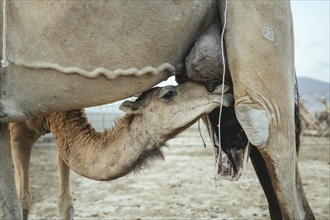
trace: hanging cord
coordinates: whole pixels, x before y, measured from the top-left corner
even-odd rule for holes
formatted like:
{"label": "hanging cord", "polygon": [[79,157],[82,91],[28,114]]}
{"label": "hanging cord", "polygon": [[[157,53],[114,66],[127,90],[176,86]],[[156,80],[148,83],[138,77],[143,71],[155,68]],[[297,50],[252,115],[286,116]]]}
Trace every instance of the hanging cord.
{"label": "hanging cord", "polygon": [[[226,66],[226,62],[224,52],[224,35],[227,23],[227,10],[228,4],[227,0],[224,0],[225,4],[224,14],[223,19],[224,19],[222,32],[221,33],[221,50],[222,54],[223,70],[223,74],[222,81],[224,84],[225,80]],[[247,171],[247,167],[250,151],[250,145],[248,141],[244,156],[243,163],[242,177],[241,181],[240,186],[243,189],[248,189],[250,185],[248,180]],[[221,133],[220,129],[222,112],[223,105],[222,105],[224,97],[224,86],[222,87],[221,104],[219,108],[220,112],[219,113],[218,127],[219,145],[219,152],[221,148]],[[220,161],[220,151],[216,162],[216,176],[218,173],[218,169]],[[217,186],[215,182],[216,178],[213,178],[214,185],[215,187]]]}
{"label": "hanging cord", "polygon": [[1,60],[2,68],[6,68],[10,65],[9,64],[7,56],[7,9],[6,11],[7,5],[7,0],[3,0],[3,6],[2,10],[3,22],[2,45],[2,49],[3,49],[2,53],[2,57],[3,59]]}
{"label": "hanging cord", "polygon": [[[220,38],[221,44],[222,59],[223,67],[223,74],[222,81],[223,85],[225,81],[226,63],[224,52],[224,35],[226,27],[227,21],[227,0],[224,0],[225,4],[224,14],[223,19],[224,19],[222,32],[221,33],[221,40]],[[220,128],[222,112],[223,105],[222,105],[224,98],[224,84],[222,87],[221,102],[221,104],[219,108],[220,112],[219,111],[218,129],[219,147],[219,151],[222,149],[221,148],[221,133]],[[220,161],[220,152],[219,152],[218,155],[216,163],[216,176],[218,173],[218,169]],[[214,178],[214,181],[215,181],[216,178]],[[214,183],[214,185],[216,185],[215,182]]]}
{"label": "hanging cord", "polygon": [[206,148],[206,144],[202,134],[200,126],[200,121],[202,120],[198,120],[198,127],[199,133],[203,143],[204,147],[205,148]]}
{"label": "hanging cord", "polygon": [[251,148],[249,143],[248,141],[246,148],[246,150],[244,154],[243,165],[242,175],[241,179],[242,177],[240,184],[241,189],[248,189],[250,185],[249,182],[249,180],[247,174],[247,166],[249,158],[250,150]]}

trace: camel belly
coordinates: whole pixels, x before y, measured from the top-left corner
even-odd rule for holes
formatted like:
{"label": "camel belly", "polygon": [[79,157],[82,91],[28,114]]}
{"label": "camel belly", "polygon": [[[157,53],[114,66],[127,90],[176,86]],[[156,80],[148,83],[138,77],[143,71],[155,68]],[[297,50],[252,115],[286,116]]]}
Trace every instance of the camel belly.
{"label": "camel belly", "polygon": [[213,19],[214,7],[214,1],[197,1],[88,1],[8,1],[8,59],[10,64],[1,80],[0,115],[0,121],[20,121],[39,114],[47,114],[55,111],[75,109],[109,103],[120,100],[141,92],[168,78],[175,70],[176,65],[183,62],[186,55],[196,39],[207,29]]}
{"label": "camel belly", "polygon": [[9,7],[15,8],[9,19],[10,32],[9,45],[10,43],[9,58],[11,62],[31,65],[38,62],[49,63],[55,63],[66,67],[75,66],[89,71],[100,67],[113,70],[134,68],[141,69],[147,66],[158,66],[164,63],[176,64],[182,60],[195,40],[200,34],[204,32],[213,16],[214,1],[195,1],[97,1],[35,1],[34,3],[22,1],[12,2]]}

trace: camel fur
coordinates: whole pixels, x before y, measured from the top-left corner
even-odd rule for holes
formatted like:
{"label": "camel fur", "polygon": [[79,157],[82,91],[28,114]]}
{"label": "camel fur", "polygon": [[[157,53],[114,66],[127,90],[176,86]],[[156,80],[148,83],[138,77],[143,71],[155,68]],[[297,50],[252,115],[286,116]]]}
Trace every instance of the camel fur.
{"label": "camel fur", "polygon": [[[172,138],[195,122],[203,114],[209,112],[220,104],[220,98],[221,88],[217,88],[213,93],[209,93],[204,87],[195,83],[188,82],[177,87],[170,86],[162,88],[155,88],[144,93],[134,102],[126,101],[119,107],[128,114],[118,121],[114,127],[98,133],[88,121],[83,109],[53,113],[49,115],[36,117],[23,122],[10,124],[11,139],[16,175],[18,193],[23,211],[24,218],[27,219],[29,210],[31,206],[31,197],[29,191],[29,179],[28,172],[30,155],[33,143],[42,135],[49,132],[53,133],[56,142],[58,154],[58,167],[60,182],[58,197],[58,210],[62,219],[73,219],[73,207],[69,184],[69,172],[70,168],[79,174],[95,180],[112,180],[125,175],[134,170],[139,170],[147,165],[150,159],[162,159],[163,155],[160,149],[168,139]],[[225,94],[224,106],[228,106],[231,101],[231,94]]]}
{"label": "camel fur", "polygon": [[[231,144],[239,142],[237,149],[242,150],[241,142],[249,143],[258,150],[251,150],[250,156],[268,200],[271,219],[311,219],[315,218],[306,198],[298,170],[296,148],[300,138],[296,130],[295,91],[294,36],[290,1],[229,1],[225,0],[157,1],[147,1],[142,4],[138,1],[100,1],[8,1],[8,39],[7,43],[9,67],[0,70],[0,122],[5,123],[23,121],[39,115],[82,108],[117,101],[145,91],[171,75],[189,72],[190,77],[197,73],[201,77],[192,77],[207,86],[211,92],[215,84],[221,83],[221,74],[226,74],[231,80],[235,103],[232,109],[222,115],[223,122],[234,121],[234,126],[227,125],[229,129],[220,135],[228,135]],[[0,188],[2,196],[0,200],[0,217],[11,219],[20,218],[20,210],[14,211],[19,205],[15,192],[11,186],[13,175],[8,165],[1,160],[1,183]],[[221,29],[225,26],[223,44],[223,53],[211,51],[212,47],[200,47],[205,36],[210,34],[217,39],[219,31],[208,31],[213,24]],[[190,55],[199,58],[215,58],[212,62],[219,67],[226,64],[226,71],[206,74],[208,70],[215,71],[212,65],[202,67],[186,57]],[[9,144],[3,144],[1,150],[6,158],[10,158]],[[218,112],[212,112],[210,118],[212,124],[218,124]],[[6,143],[8,128],[4,124],[1,138]],[[217,55],[225,58],[225,63],[217,63]],[[213,141],[219,139],[213,135],[218,133],[211,129],[210,134]],[[199,55],[190,52],[195,44]],[[195,59],[199,62],[204,59]]]}

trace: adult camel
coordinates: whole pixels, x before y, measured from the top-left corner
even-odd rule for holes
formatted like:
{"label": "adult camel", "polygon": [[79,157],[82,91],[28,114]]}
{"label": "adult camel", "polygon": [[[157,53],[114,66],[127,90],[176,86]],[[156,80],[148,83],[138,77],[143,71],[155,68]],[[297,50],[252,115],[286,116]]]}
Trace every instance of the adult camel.
{"label": "adult camel", "polygon": [[[7,6],[4,33],[4,61],[9,60],[9,67],[1,70],[0,112],[1,130],[1,177],[0,182],[2,215],[8,218],[21,218],[19,206],[13,180],[7,122],[26,120],[35,115],[80,108],[116,101],[144,91],[173,74],[184,72],[184,61],[194,43],[212,24],[225,25],[224,44],[227,72],[232,81],[235,102],[234,113],[238,123],[234,123],[235,127],[228,135],[245,139],[253,146],[250,155],[268,200],[272,219],[314,219],[303,189],[298,169],[296,147],[298,136],[295,131],[295,78],[292,17],[289,1],[221,1],[217,0],[197,1],[154,1],[141,3],[137,1],[132,2],[120,1],[86,1],[82,2],[68,1],[10,1]],[[227,177],[234,170],[233,180],[238,177],[240,162],[231,161],[228,150],[224,160],[235,164],[231,170],[224,172]],[[213,126],[209,126],[215,145],[219,148]],[[210,124],[214,124],[217,113],[213,112]]]}

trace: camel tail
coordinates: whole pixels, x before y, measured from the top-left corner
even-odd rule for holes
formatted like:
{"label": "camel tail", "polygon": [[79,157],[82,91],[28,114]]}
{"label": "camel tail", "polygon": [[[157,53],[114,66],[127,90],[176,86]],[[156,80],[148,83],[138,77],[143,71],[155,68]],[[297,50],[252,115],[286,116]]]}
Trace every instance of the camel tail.
{"label": "camel tail", "polygon": [[297,77],[295,75],[295,106],[294,110],[295,122],[295,130],[296,148],[297,154],[299,153],[300,143],[300,138],[302,127],[302,125],[300,115],[300,98],[299,94],[298,85]]}

